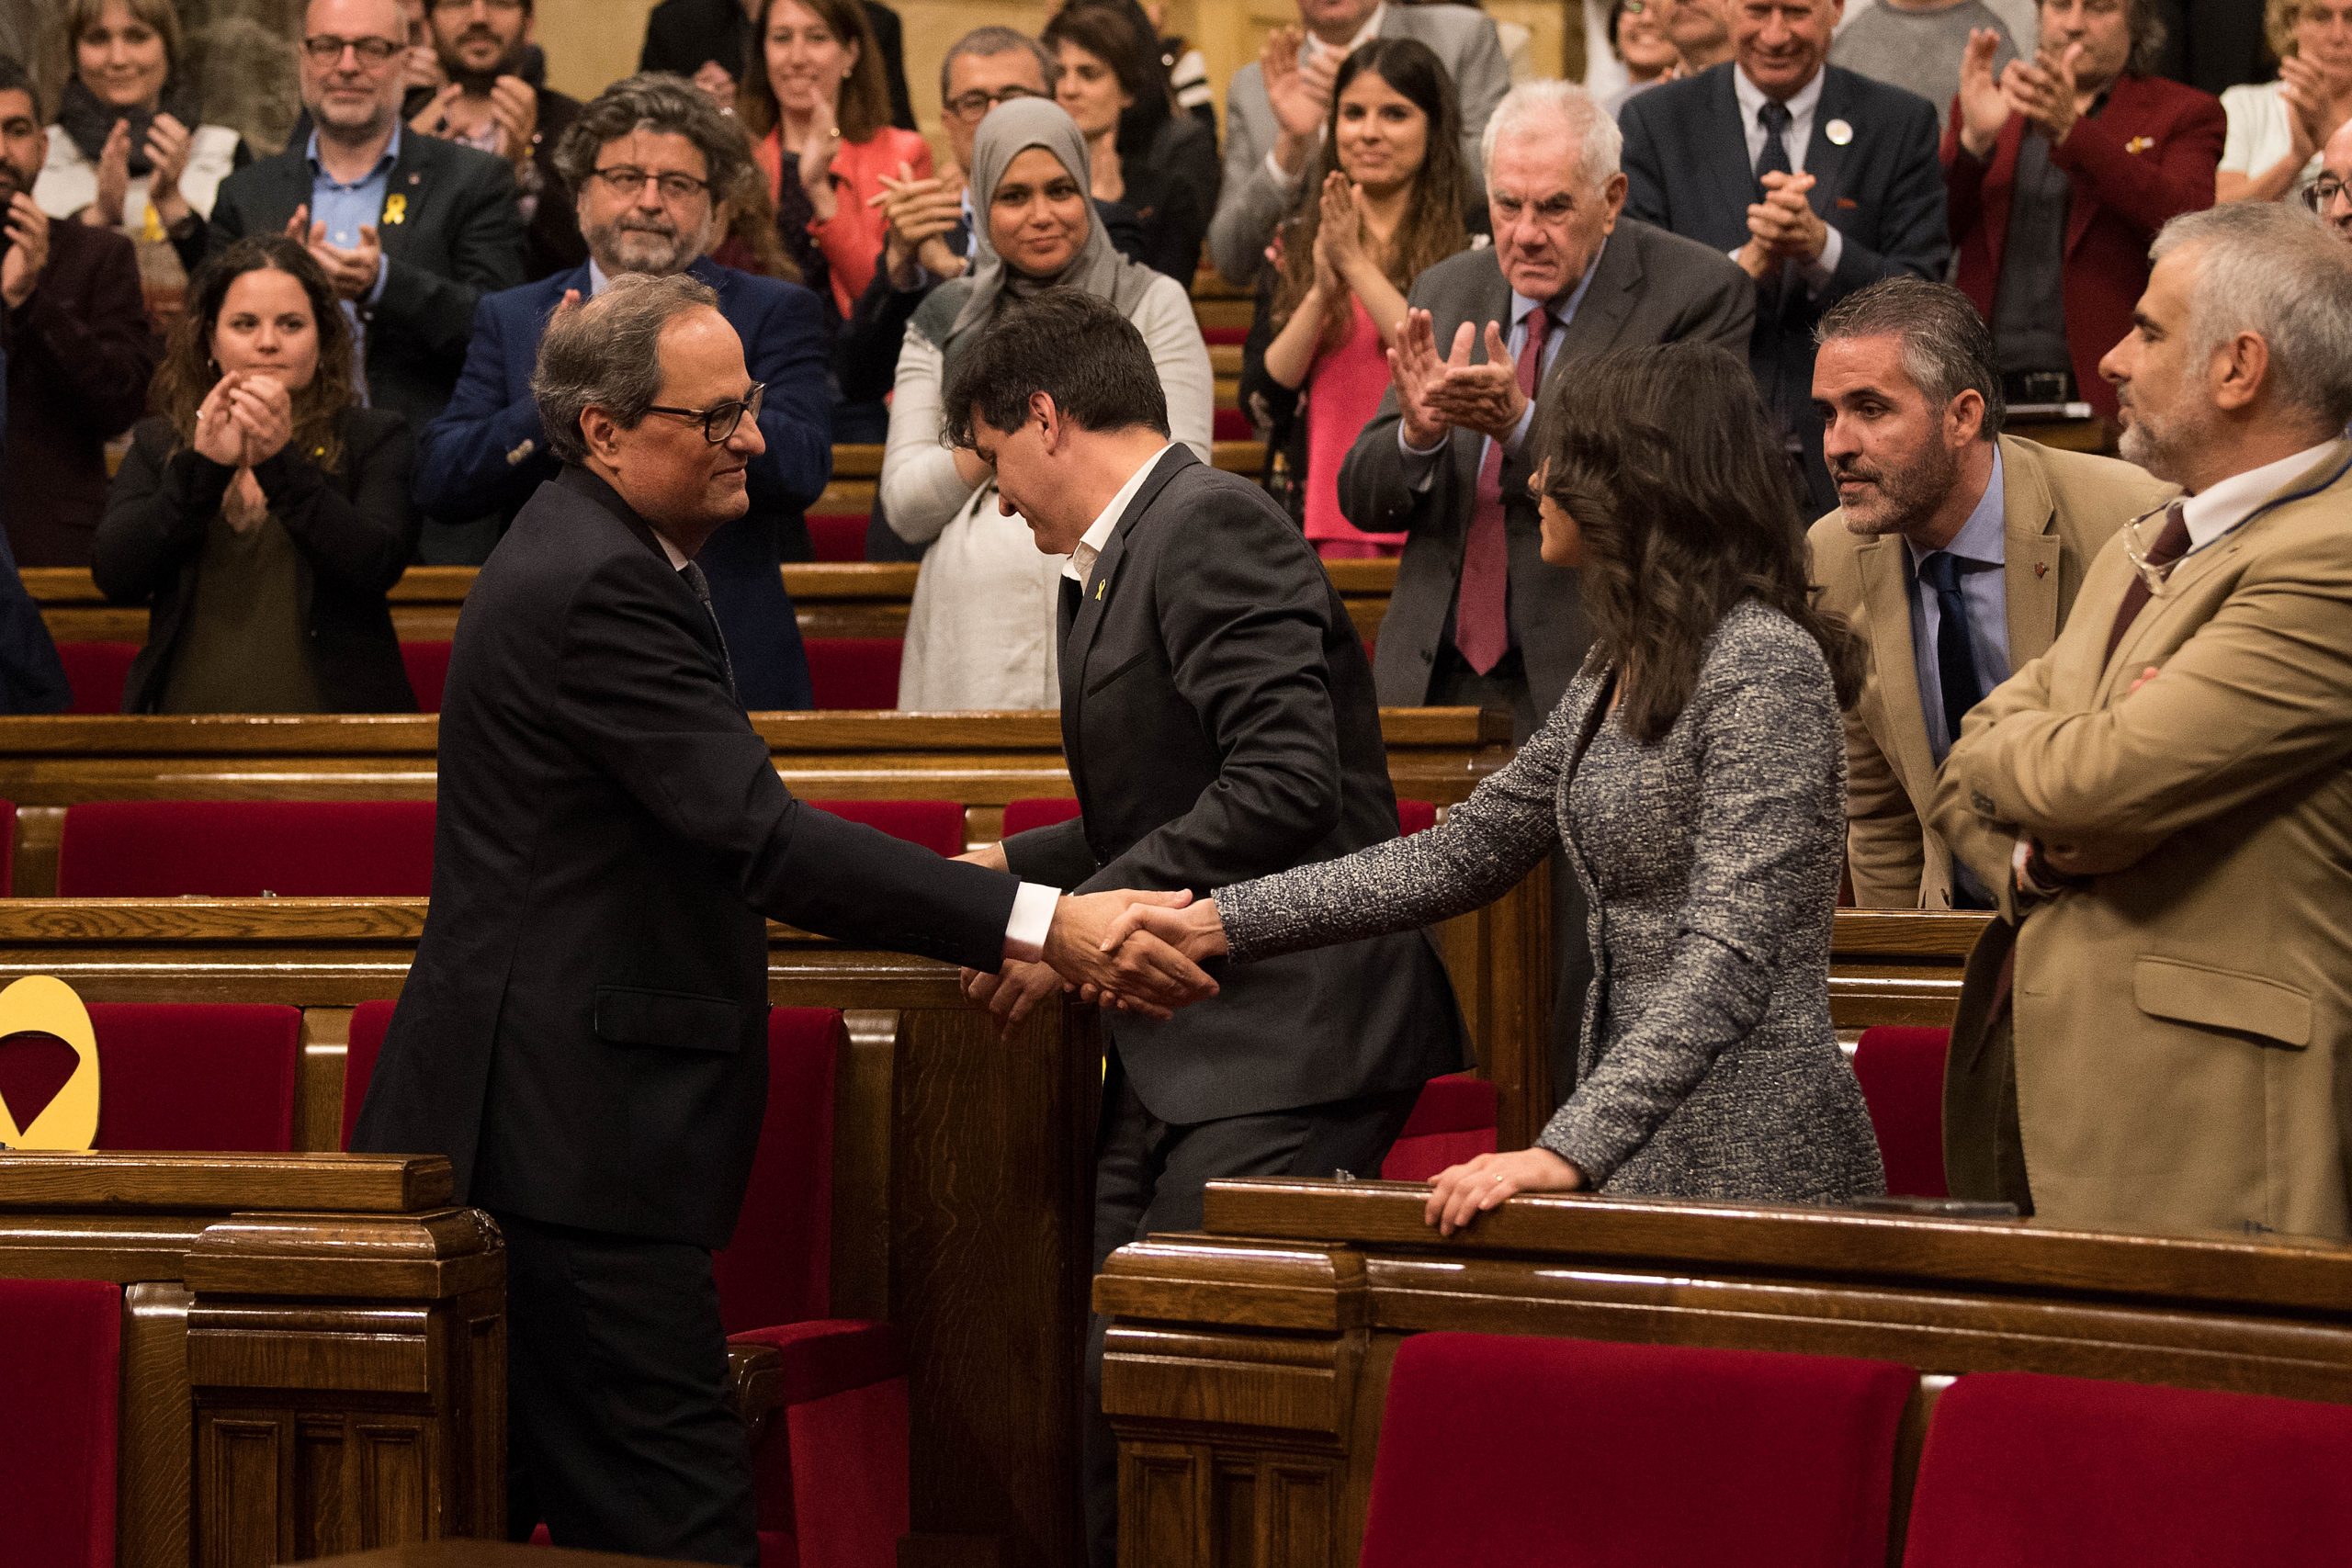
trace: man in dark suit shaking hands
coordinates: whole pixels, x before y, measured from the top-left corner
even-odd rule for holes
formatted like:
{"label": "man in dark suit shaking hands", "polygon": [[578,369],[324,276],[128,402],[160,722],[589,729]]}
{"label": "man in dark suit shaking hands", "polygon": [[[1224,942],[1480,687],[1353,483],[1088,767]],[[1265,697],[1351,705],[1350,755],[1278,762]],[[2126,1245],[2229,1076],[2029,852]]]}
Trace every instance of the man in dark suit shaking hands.
{"label": "man in dark suit shaking hands", "polygon": [[1759,296],[1749,363],[1801,472],[1813,514],[1835,509],[1839,499],[1823,464],[1821,423],[1810,401],[1815,324],[1840,299],[1879,279],[1905,273],[1940,281],[1949,254],[1935,107],[1923,98],[1825,62],[1845,0],[1730,0],[1732,62],[1636,96],[1622,111],[1630,214],[1729,254],[1756,281]]}
{"label": "man in dark suit shaking hands", "polygon": [[634,276],[556,316],[543,340],[536,389],[563,473],[538,491],[481,572],[455,642],[442,715],[432,909],[353,1140],[355,1149],[447,1154],[460,1201],[490,1210],[506,1235],[511,1530],[525,1537],[543,1519],[559,1545],[752,1566],[758,1561],[746,1434],[725,1401],[726,1353],[709,1256],[732,1232],[764,1111],[767,915],[822,933],[992,971],[1007,958],[1051,960],[1069,975],[1171,1002],[1215,987],[1167,949],[1114,965],[1098,949],[1114,908],[940,857],[805,806],[787,792],[733,694],[727,651],[693,553],[747,506],[746,467],[761,452],[757,387],[712,289],[689,276]]}
{"label": "man in dark suit shaking hands", "polygon": [[[1296,528],[1257,486],[1206,467],[1170,442],[1165,397],[1142,335],[1111,305],[1073,289],[1054,289],[1002,314],[955,368],[944,395],[951,438],[992,466],[1003,507],[1027,519],[1044,553],[1068,556],[1060,615],[1063,746],[1083,814],[1074,821],[1014,836],[982,858],[1025,879],[1082,891],[1136,886],[1204,893],[1239,875],[1329,859],[1396,836],[1397,824],[1367,658],[1336,591]],[[1096,1259],[1151,1232],[1196,1227],[1208,1179],[1250,1175],[1374,1175],[1426,1080],[1463,1066],[1463,1032],[1449,984],[1428,937],[1413,931],[1255,964],[1227,978],[1219,1000],[1164,1021],[1114,1014],[1097,1156]],[[1116,1542],[1115,1447],[1098,1406],[1086,1438],[1089,1547],[1096,1568],[1112,1568]],[[1060,985],[1045,965],[1007,964],[1001,979],[968,976],[967,990],[1012,1020]],[[1097,1319],[1089,1348],[1090,1384],[1099,1391],[1102,1325]]]}

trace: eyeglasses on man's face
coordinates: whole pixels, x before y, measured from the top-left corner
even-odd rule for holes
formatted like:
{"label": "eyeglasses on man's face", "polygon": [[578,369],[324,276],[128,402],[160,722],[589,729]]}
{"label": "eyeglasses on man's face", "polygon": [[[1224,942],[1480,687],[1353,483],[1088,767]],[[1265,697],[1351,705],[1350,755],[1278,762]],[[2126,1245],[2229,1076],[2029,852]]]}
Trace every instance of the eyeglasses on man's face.
{"label": "eyeglasses on man's face", "polygon": [[1003,87],[993,93],[976,90],[960,95],[945,103],[945,109],[959,119],[969,122],[980,119],[994,107],[1016,99],[1046,96],[1046,95],[1023,85],[1014,85]]}
{"label": "eyeglasses on man's face", "polygon": [[756,420],[763,401],[765,384],[756,382],[742,398],[723,402],[701,410],[657,405],[650,406],[646,412],[701,423],[707,442],[714,446],[723,444],[731,438],[746,417]]}
{"label": "eyeglasses on man's face", "polygon": [[319,67],[331,67],[339,63],[346,51],[356,52],[362,63],[371,68],[380,68],[407,48],[404,42],[376,37],[345,39],[330,35],[314,35],[303,39],[301,47],[311,62]]}
{"label": "eyeglasses on man's face", "polygon": [[454,15],[470,11],[479,4],[493,14],[507,16],[518,14],[525,9],[525,0],[429,0],[429,9],[435,14]]}
{"label": "eyeglasses on man's face", "polygon": [[683,204],[695,196],[708,194],[712,188],[708,181],[676,172],[650,175],[646,171],[628,164],[593,170],[593,176],[605,182],[618,196],[627,200],[636,200],[650,180],[654,183],[662,199],[669,204]]}
{"label": "eyeglasses on man's face", "polygon": [[2316,213],[2324,213],[2341,197],[2352,188],[2352,185],[2333,175],[2323,175],[2303,190],[2302,198],[2308,208]]}

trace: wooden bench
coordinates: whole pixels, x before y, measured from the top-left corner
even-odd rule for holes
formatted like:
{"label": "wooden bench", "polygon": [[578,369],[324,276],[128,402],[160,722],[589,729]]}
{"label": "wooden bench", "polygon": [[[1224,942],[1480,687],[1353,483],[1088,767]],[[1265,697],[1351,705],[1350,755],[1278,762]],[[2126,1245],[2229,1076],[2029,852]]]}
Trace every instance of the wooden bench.
{"label": "wooden bench", "polygon": [[[920,568],[914,563],[819,562],[786,564],[780,572],[805,638],[901,638],[907,634],[908,612]],[[145,642],[149,613],[142,607],[109,604],[83,568],[31,568],[20,573],[52,636],[58,642]],[[458,615],[476,575],[475,568],[412,566],[388,595],[396,633],[403,641],[446,641],[453,637]],[[1375,639],[1396,584],[1396,564],[1392,558],[1326,562],[1360,635]]]}
{"label": "wooden bench", "polygon": [[124,1287],[116,1562],[123,1568],[254,1568],[423,1535],[497,1533],[503,1517],[504,1260],[498,1236],[476,1211],[452,1207],[450,1166],[435,1157],[0,1154],[0,1275],[106,1280]]}
{"label": "wooden bench", "polygon": [[[1090,1161],[1102,1068],[1098,1028],[1091,1009],[1043,1008],[1007,1041],[961,997],[953,967],[846,947],[772,926],[770,998],[775,1004],[846,1009],[851,1040],[837,1074],[832,1276],[836,1315],[890,1321],[907,1340],[912,1407],[914,1530],[928,1542],[910,1562],[996,1561],[1069,1568],[1079,1562],[1076,1416],[1091,1252]],[[178,900],[170,902],[0,900],[0,984],[29,973],[58,976],[89,1001],[269,1002],[302,1010],[305,1060],[295,1100],[299,1145],[309,1151],[337,1147],[349,1014],[359,1002],[397,997],[424,923],[424,900]],[[315,1553],[284,1549],[277,1554],[198,1560],[200,1568],[260,1568]],[[265,1450],[245,1448],[236,1462],[278,1473]],[[135,1222],[100,1213],[83,1222],[100,1230],[139,1229]],[[434,1160],[440,1188],[420,1187],[422,1205],[448,1191],[447,1164]],[[274,1352],[276,1367],[300,1361],[299,1337]],[[234,1162],[209,1190],[236,1192]],[[275,1257],[266,1232],[239,1243]],[[10,1190],[0,1161],[0,1209]],[[381,1377],[408,1364],[387,1359]]]}
{"label": "wooden bench", "polygon": [[[1212,1184],[1203,1235],[1159,1236],[1115,1253],[1095,1287],[1096,1309],[1112,1315],[1103,1395],[1121,1440],[1122,1536],[1125,1568],[1340,1568],[1355,1562],[1390,1366],[1407,1336],[1437,1329],[1828,1354],[1899,1360],[1922,1372],[1898,1450],[1894,1540],[1900,1541],[1907,1489],[1933,1399],[1954,1374],[2007,1369],[2352,1404],[2352,1247],[2232,1236],[2164,1237],[2064,1232],[2025,1222],[1937,1220],[1861,1212],[1565,1197],[1520,1198],[1449,1240],[1421,1224],[1422,1192],[1388,1184],[1255,1181]],[[1607,1432],[1582,1432],[1561,1412],[1561,1463]]]}

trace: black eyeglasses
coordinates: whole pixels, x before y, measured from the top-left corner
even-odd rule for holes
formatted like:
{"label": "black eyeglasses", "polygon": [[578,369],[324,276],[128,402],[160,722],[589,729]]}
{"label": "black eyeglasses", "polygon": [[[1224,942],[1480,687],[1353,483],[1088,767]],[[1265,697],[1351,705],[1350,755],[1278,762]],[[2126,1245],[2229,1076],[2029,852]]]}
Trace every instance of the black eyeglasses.
{"label": "black eyeglasses", "polygon": [[632,166],[623,165],[592,171],[593,176],[604,181],[622,198],[634,200],[650,179],[655,183],[663,199],[673,204],[684,202],[696,194],[707,194],[713,189],[709,182],[679,173],[651,174]]}
{"label": "black eyeglasses", "polygon": [[731,438],[746,417],[756,420],[763,401],[765,384],[756,382],[743,398],[720,403],[703,410],[653,405],[645,412],[700,422],[707,440],[710,445],[720,445]]}
{"label": "black eyeglasses", "polygon": [[2314,212],[2324,212],[2338,197],[2352,190],[2352,185],[2330,175],[2324,175],[2304,189],[2302,198],[2306,206]]}
{"label": "black eyeglasses", "polygon": [[330,66],[339,62],[346,50],[356,52],[363,62],[371,66],[382,66],[405,49],[404,43],[376,37],[347,39],[328,35],[316,35],[304,38],[300,46],[315,65]]}
{"label": "black eyeglasses", "polygon": [[966,93],[947,101],[944,106],[947,111],[962,120],[972,121],[983,118],[993,107],[1015,99],[1044,96],[1045,95],[1021,85],[1010,85],[992,93],[975,91]]}

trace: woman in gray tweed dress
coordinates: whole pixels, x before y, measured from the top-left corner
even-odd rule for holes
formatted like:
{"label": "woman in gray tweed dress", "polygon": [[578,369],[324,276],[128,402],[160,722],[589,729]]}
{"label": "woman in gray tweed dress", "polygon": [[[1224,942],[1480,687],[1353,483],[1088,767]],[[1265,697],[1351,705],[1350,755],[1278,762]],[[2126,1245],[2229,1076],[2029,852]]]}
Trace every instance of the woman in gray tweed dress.
{"label": "woman in gray tweed dress", "polygon": [[1829,1203],[1884,1191],[1881,1162],[1859,1087],[1832,1031],[1826,989],[1830,940],[1845,839],[1845,748],[1840,711],[1859,685],[1859,649],[1841,625],[1811,607],[1805,541],[1778,443],[1745,365],[1716,347],[1682,344],[1612,355],[1577,374],[1574,396],[1545,408],[1534,436],[1544,560],[1576,568],[1597,637],[1587,664],[1543,729],[1437,828],[1345,857],[1220,889],[1185,910],[1137,906],[1111,929],[1109,945],[1141,927],[1198,959],[1227,953],[1235,963],[1429,924],[1494,900],[1562,844],[1587,897],[1596,973],[1589,993],[1577,1088],[1529,1150],[1481,1156],[1435,1177],[1427,1217],[1447,1234],[1520,1190],[1600,1190],[1610,1193]]}

